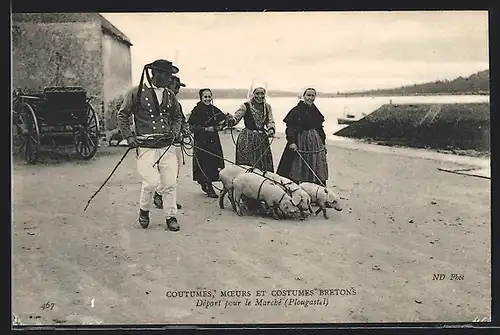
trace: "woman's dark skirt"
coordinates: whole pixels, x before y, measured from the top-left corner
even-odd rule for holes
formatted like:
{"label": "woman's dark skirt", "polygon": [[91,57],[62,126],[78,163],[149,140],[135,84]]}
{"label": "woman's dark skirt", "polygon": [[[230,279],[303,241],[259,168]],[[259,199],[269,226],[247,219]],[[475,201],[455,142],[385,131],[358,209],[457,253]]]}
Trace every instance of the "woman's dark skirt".
{"label": "woman's dark skirt", "polygon": [[307,163],[309,167],[303,161],[296,152],[292,151],[289,147],[289,142],[284,150],[278,167],[277,174],[288,178],[297,183],[306,182],[310,182],[318,184],[325,184],[328,179],[328,166],[325,148],[322,142],[321,138],[316,130],[313,129],[304,131],[298,133],[297,142],[298,149],[302,157]]}
{"label": "woman's dark skirt", "polygon": [[[193,180],[201,184],[203,184],[219,180],[219,168],[224,169],[224,164],[222,148],[218,133],[202,132],[194,135],[193,162]],[[202,149],[201,151],[198,147]]]}

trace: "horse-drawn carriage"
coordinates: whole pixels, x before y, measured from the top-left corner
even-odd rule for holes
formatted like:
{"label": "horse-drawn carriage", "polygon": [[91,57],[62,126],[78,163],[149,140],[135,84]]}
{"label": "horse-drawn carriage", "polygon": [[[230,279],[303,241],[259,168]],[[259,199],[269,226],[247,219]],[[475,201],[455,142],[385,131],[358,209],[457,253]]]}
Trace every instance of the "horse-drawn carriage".
{"label": "horse-drawn carriage", "polygon": [[73,144],[80,157],[87,160],[93,157],[97,152],[99,140],[99,122],[97,114],[90,103],[90,99],[82,87],[71,86],[73,87],[47,87],[41,92],[33,92],[27,93],[15,92],[12,107],[14,126],[17,137],[20,141],[19,146],[20,150],[24,152],[24,159],[31,164],[36,164],[39,154],[39,150],[42,145],[69,145]]}

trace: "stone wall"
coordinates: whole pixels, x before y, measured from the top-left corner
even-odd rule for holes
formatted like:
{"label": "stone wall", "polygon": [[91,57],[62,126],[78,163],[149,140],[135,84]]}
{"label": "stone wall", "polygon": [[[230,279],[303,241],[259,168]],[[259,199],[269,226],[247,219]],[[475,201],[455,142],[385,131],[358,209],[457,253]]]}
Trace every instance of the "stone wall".
{"label": "stone wall", "polygon": [[117,122],[116,115],[118,110],[116,105],[121,103],[126,93],[132,86],[131,55],[130,47],[126,44],[118,40],[113,36],[105,32],[102,36],[102,55],[104,83],[104,104],[106,119],[106,127],[108,131],[117,127]]}
{"label": "stone wall", "polygon": [[101,26],[98,21],[82,22],[59,22],[55,23],[43,22],[16,21],[14,17],[12,32],[13,87],[25,90],[41,90],[48,86],[81,86],[86,90],[88,95],[94,97],[92,104],[94,108],[99,114],[102,123],[103,118],[102,109],[102,104],[104,96],[103,81],[103,66],[101,54]]}

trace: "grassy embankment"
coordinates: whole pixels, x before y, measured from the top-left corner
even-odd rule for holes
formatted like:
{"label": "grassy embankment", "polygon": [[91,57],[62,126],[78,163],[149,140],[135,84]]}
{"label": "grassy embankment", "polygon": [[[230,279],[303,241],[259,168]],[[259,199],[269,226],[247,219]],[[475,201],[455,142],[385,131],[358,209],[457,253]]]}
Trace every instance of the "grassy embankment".
{"label": "grassy embankment", "polygon": [[365,140],[385,145],[395,145],[451,151],[457,154],[478,155],[482,156],[490,154],[490,103],[458,103],[456,104],[420,104],[384,105],[364,118],[335,133],[338,136]]}

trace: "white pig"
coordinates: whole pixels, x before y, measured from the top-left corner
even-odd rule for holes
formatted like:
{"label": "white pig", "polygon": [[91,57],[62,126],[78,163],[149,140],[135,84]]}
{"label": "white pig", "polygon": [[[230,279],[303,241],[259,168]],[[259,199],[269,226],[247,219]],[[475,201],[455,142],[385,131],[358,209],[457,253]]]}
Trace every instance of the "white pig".
{"label": "white pig", "polygon": [[[323,211],[324,218],[328,219],[326,212],[326,208],[333,208],[338,211],[342,211],[342,207],[340,205],[340,198],[333,190],[329,189],[317,184],[308,182],[304,182],[298,185],[309,194],[312,203],[316,203],[319,207],[315,214],[318,215],[320,211]],[[312,209],[310,209],[310,210],[312,214]]]}

